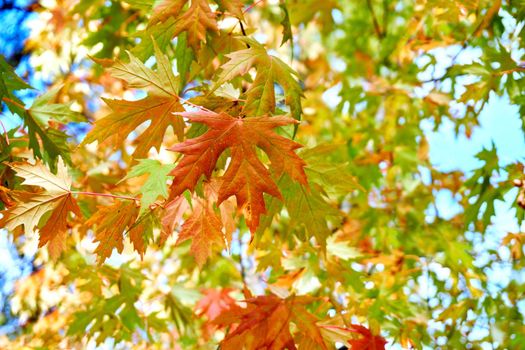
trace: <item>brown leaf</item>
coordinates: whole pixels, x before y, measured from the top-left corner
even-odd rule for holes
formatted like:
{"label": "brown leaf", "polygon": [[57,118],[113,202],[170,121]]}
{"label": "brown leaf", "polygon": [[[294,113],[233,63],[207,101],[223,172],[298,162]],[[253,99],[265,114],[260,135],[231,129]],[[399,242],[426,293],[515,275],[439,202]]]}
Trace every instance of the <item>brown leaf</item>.
{"label": "brown leaf", "polygon": [[99,264],[103,263],[111,255],[115,247],[120,254],[123,249],[123,234],[127,227],[131,227],[136,220],[139,210],[134,201],[125,202],[116,200],[113,205],[106,207],[101,206],[97,212],[84,224],[87,226],[96,225],[96,229],[95,242],[100,242],[95,251],[98,256],[98,260]]}

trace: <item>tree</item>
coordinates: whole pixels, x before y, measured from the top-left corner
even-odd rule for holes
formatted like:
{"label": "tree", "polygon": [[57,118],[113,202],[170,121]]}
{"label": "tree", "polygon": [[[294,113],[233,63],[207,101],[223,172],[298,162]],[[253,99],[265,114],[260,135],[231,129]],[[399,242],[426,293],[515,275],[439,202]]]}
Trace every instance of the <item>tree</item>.
{"label": "tree", "polygon": [[[525,190],[522,162],[501,163],[496,146],[479,152],[479,167],[470,172],[442,170],[430,161],[426,126],[454,125],[457,135],[471,136],[490,100],[502,95],[525,114],[523,50],[524,5],[520,1],[358,0],[248,1],[238,0],[84,1],[67,0],[31,6],[39,16],[26,46],[35,75],[47,88],[30,101],[20,93],[32,88],[4,59],[0,59],[0,92],[6,125],[0,141],[0,198],[3,211],[0,226],[21,253],[39,245],[32,259],[34,272],[18,282],[9,302],[20,327],[0,340],[5,348],[83,348],[103,343],[110,347],[188,349],[383,349],[388,346],[408,348],[475,348],[522,349],[525,343],[523,304],[524,232],[501,232],[490,222],[504,197],[512,196],[512,212],[520,226],[524,220]],[[440,213],[435,198],[445,191],[461,209],[449,216]],[[504,284],[491,279],[499,270],[509,276]]]}

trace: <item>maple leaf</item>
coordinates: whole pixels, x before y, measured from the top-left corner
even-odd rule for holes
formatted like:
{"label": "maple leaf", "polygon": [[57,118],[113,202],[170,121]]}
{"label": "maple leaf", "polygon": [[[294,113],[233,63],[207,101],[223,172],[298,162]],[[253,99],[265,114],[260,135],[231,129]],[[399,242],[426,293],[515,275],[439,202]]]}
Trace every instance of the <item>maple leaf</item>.
{"label": "maple leaf", "polygon": [[9,95],[9,92],[13,90],[32,89],[32,87],[28,84],[16,74],[15,69],[8,63],[3,55],[0,58],[0,99],[2,99],[5,95]]}
{"label": "maple leaf", "polygon": [[222,313],[212,322],[221,327],[236,325],[234,329],[225,336],[220,345],[222,350],[239,349],[253,350],[258,349],[270,349],[274,350],[283,349],[296,349],[294,341],[290,332],[290,322],[291,312],[290,307],[284,300],[274,296],[261,296],[246,300],[247,308],[235,308]]}
{"label": "maple leaf", "polygon": [[215,15],[210,8],[207,0],[192,0],[190,8],[177,20],[174,35],[175,36],[179,35],[182,31],[186,31],[188,34],[188,44],[196,51],[200,48],[201,42],[206,42],[206,31],[207,29],[218,32],[217,24],[215,19]]}
{"label": "maple leaf", "polygon": [[76,122],[81,122],[85,121],[84,116],[70,109],[72,102],[67,104],[55,103],[51,103],[55,98],[62,86],[57,86],[44,94],[36,98],[29,110],[32,116],[42,124],[47,125],[50,120],[56,121],[61,123]]}
{"label": "maple leaf", "polygon": [[341,145],[333,144],[324,144],[302,151],[299,155],[304,159],[307,164],[306,171],[309,181],[322,186],[324,192],[335,195],[346,195],[357,189],[365,191],[363,187],[358,182],[350,173],[347,162],[342,161],[336,162],[330,159],[332,155],[344,153],[344,151]]}
{"label": "maple leaf", "polygon": [[[159,47],[163,48],[167,48],[173,38],[173,34],[175,30],[176,19],[173,17],[169,17],[164,22],[155,22],[154,25],[151,21],[149,26],[143,30],[137,32],[134,36],[140,40],[140,43],[135,46],[130,50],[135,56],[144,61],[154,55],[154,48],[152,44],[152,37]],[[179,35],[178,40],[184,35]],[[179,64],[178,59],[177,60],[177,64]],[[180,71],[177,72],[182,75]]]}
{"label": "maple leaf", "polygon": [[204,296],[199,300],[195,306],[195,310],[197,310],[197,315],[201,316],[205,315],[209,321],[213,321],[217,317],[224,311],[229,309],[234,306],[236,306],[235,301],[229,294],[234,290],[230,288],[224,288],[219,290],[217,289],[207,289],[203,291]]}
{"label": "maple leaf", "polygon": [[131,227],[135,223],[138,213],[138,209],[134,201],[125,202],[117,200],[110,206],[99,206],[97,212],[85,223],[86,227],[96,225],[95,242],[100,242],[95,251],[98,256],[98,261],[100,265],[106,258],[110,257],[115,248],[119,254],[123,249],[123,235],[126,229]]}
{"label": "maple leaf", "polygon": [[64,251],[65,247],[67,228],[67,221],[68,213],[73,212],[76,216],[81,216],[81,211],[76,202],[70,194],[62,198],[59,202],[44,226],[40,230],[39,248],[47,244],[50,255],[53,259],[57,259],[62,251]]}
{"label": "maple leaf", "polygon": [[[222,202],[219,206],[220,217],[223,224],[225,238],[228,248],[232,239],[232,235],[236,228],[236,224],[234,219],[236,212],[235,204],[235,200],[230,197]],[[214,203],[218,203],[218,195],[222,182],[221,180],[217,179],[213,179],[204,183],[204,195],[207,200]]]}
{"label": "maple leaf", "polygon": [[38,193],[22,192],[12,193],[17,203],[6,211],[2,212],[4,216],[0,221],[0,226],[4,227],[11,231],[20,225],[24,225],[25,234],[32,232],[46,213],[51,212],[50,217],[40,231],[39,248],[48,243],[51,256],[56,259],[65,246],[65,235],[67,228],[67,218],[69,211],[78,216],[82,216],[70,190],[72,181],[67,173],[67,169],[60,158],[57,167],[57,175],[52,174],[43,164],[38,162],[34,165],[26,163],[14,163],[9,166],[16,172],[18,176],[24,178],[22,185],[42,187],[43,191]]}
{"label": "maple leaf", "polygon": [[159,22],[163,22],[170,17],[178,17],[183,8],[189,0],[162,0],[155,3],[156,6],[153,8],[152,15],[149,22],[150,26],[158,23]]}
{"label": "maple leaf", "polygon": [[244,114],[249,115],[257,116],[276,112],[275,111],[276,104],[274,83],[278,83],[284,90],[286,104],[290,106],[291,114],[294,119],[300,120],[302,111],[301,103],[302,89],[296,78],[297,73],[293,70],[281,60],[273,55],[269,55],[264,47],[256,41],[243,38],[251,47],[248,49],[236,51],[230,54],[226,55],[230,60],[221,66],[221,71],[216,82],[210,91],[213,92],[225,83],[238,76],[246,74],[251,68],[255,67],[257,71],[254,81],[246,93],[247,97],[246,103],[244,107]]}
{"label": "maple leaf", "polygon": [[[328,350],[328,348],[317,324],[318,318],[309,312],[307,310],[304,305],[312,302],[313,298],[307,296],[297,297],[291,297],[294,302],[292,313],[292,322],[296,324],[301,341],[299,344],[299,349],[309,349],[307,348],[315,349]],[[308,344],[308,347],[305,345]]]}
{"label": "maple leaf", "polygon": [[[188,239],[192,238],[191,252],[200,267],[204,264],[207,259],[211,254],[214,246],[222,247],[226,244],[229,248],[235,225],[233,218],[235,208],[231,198],[223,201],[219,207],[219,213],[216,213],[214,206],[218,199],[218,191],[220,187],[221,181],[213,178],[212,181],[204,183],[204,200],[196,195],[193,196],[193,211],[191,215],[182,226],[182,230],[177,241],[177,245]],[[168,205],[173,205],[173,218],[169,220],[168,225],[172,225],[171,223],[173,219],[181,221],[183,204],[188,202],[185,201],[181,203],[183,196],[180,196]],[[173,232],[173,228],[168,226]]]}
{"label": "maple leaf", "polygon": [[[206,42],[206,30],[218,32],[217,24],[214,13],[211,9],[207,0],[192,0],[189,8],[180,16],[183,6],[189,1],[185,0],[163,0],[154,8],[153,15],[150,21],[150,25],[158,25],[159,22],[166,22],[171,18],[176,18],[175,22],[167,28],[173,38],[183,32],[187,32],[188,36],[188,43],[196,52],[200,47],[202,42]],[[234,8],[230,3],[229,7]]]}
{"label": "maple leaf", "polygon": [[[333,219],[336,223],[341,217],[341,212],[336,208],[329,204],[326,199],[322,196],[316,185],[307,188],[300,183],[292,181],[287,175],[283,175],[277,180],[278,187],[282,189],[283,195],[283,200],[291,220],[290,227],[296,228],[303,225],[309,237],[315,237],[323,252],[326,247],[326,240],[332,232],[328,224],[329,218]],[[260,234],[271,225],[273,217],[282,210],[283,204],[274,198],[267,197],[266,202],[269,209],[269,213],[263,216],[260,227],[258,229]]]}
{"label": "maple leaf", "polygon": [[3,100],[12,112],[19,115],[23,120],[28,132],[29,146],[33,151],[34,155],[48,163],[52,171],[55,171],[58,159],[61,158],[70,164],[70,151],[67,145],[67,140],[68,136],[62,131],[49,126],[49,120],[63,124],[70,122],[75,122],[84,121],[85,118],[77,112],[73,112],[70,108],[71,104],[58,104],[50,103],[59,91],[60,87],[55,88],[50,90],[46,93],[37,97],[29,108],[25,108],[23,102],[13,94],[9,93],[8,89],[13,89],[32,88],[20,79],[16,75],[3,59],[1,57],[0,66],[0,97],[7,95]]}
{"label": "maple leaf", "polygon": [[[56,167],[59,157],[70,164],[70,150],[67,144],[68,135],[62,131],[51,127],[47,124],[49,120],[55,120],[55,118],[50,118],[49,110],[45,104],[47,100],[41,101],[38,97],[32,107],[26,109],[21,100],[13,96],[9,96],[11,97],[4,100],[10,111],[20,116],[23,120],[27,130],[29,140],[28,145],[32,150],[35,157],[42,159],[49,165],[52,171],[56,171]],[[33,107],[37,110],[36,116],[32,112]],[[58,105],[50,105],[52,110]],[[74,120],[81,120],[81,118],[77,118]],[[78,115],[72,112],[73,115]]]}
{"label": "maple leaf", "polygon": [[145,253],[148,242],[152,239],[153,235],[153,228],[159,225],[158,220],[155,212],[158,208],[155,209],[142,214],[138,213],[138,219],[129,227],[128,231],[128,235],[130,240],[133,245],[135,251],[140,255],[142,260]]}
{"label": "maple leaf", "polygon": [[180,196],[168,203],[164,208],[162,217],[161,222],[162,227],[161,234],[160,243],[163,244],[181,222],[184,213],[189,207],[187,200],[182,196]]}
{"label": "maple leaf", "polygon": [[97,141],[101,142],[109,138],[113,138],[115,146],[121,145],[130,133],[146,121],[150,121],[150,124],[135,141],[137,145],[133,155],[137,158],[146,157],[149,151],[153,147],[159,150],[167,128],[171,126],[180,140],[184,135],[184,123],[181,117],[174,115],[173,113],[184,111],[177,94],[178,80],[173,73],[170,62],[166,56],[162,54],[154,41],[155,54],[157,65],[157,73],[147,67],[139,60],[129,53],[130,63],[124,63],[118,60],[109,70],[115,77],[125,80],[129,87],[146,89],[149,93],[147,97],[140,100],[134,101],[103,99],[114,112],[95,122],[95,126],[85,138],[82,144],[87,144]]}
{"label": "maple leaf", "polygon": [[229,147],[231,154],[231,161],[222,179],[223,180],[218,192],[218,205],[231,196],[236,196],[238,207],[244,211],[248,226],[253,233],[257,228],[260,215],[266,212],[263,193],[267,193],[281,199],[281,194],[275,183],[270,176],[270,172],[259,159],[256,152],[257,147],[263,150],[270,160],[272,170],[278,175],[285,173],[289,174],[293,179],[305,185],[307,184],[306,176],[304,170],[305,163],[293,152],[301,146],[297,143],[277,134],[272,130],[277,127],[295,123],[293,119],[282,116],[266,117],[237,118],[224,113],[218,113],[202,111],[179,113],[179,115],[188,118],[190,122],[203,123],[209,127],[208,131],[202,135],[174,146],[171,150],[181,152],[184,156],[170,175],[174,176],[170,197],[174,198],[187,190],[193,191],[199,179],[203,175],[209,179],[220,155]]}
{"label": "maple leaf", "polygon": [[310,191],[301,184],[289,180],[285,178],[282,185],[284,198],[284,202],[290,216],[291,220],[290,226],[303,225],[309,235],[315,237],[317,242],[324,251],[327,237],[332,233],[328,225],[328,218],[340,219],[341,215],[340,211],[329,204],[314,186],[311,187]]}
{"label": "maple leaf", "polygon": [[367,328],[363,326],[355,324],[351,324],[347,331],[360,335],[359,339],[351,339],[347,341],[351,345],[351,349],[360,350],[384,350],[387,342],[384,338],[379,335],[375,335]]}
{"label": "maple leaf", "polygon": [[148,178],[141,187],[140,191],[142,195],[140,213],[141,214],[152,204],[156,201],[158,197],[167,198],[168,194],[166,183],[168,179],[168,173],[173,170],[174,165],[162,165],[159,161],[151,159],[140,159],[138,164],[133,167],[122,181],[132,178],[148,174]]}
{"label": "maple leaf", "polygon": [[215,212],[212,205],[206,200],[198,199],[191,216],[186,220],[178,237],[177,244],[179,244],[186,240],[191,238],[192,242],[190,250],[199,266],[202,267],[212,252],[213,245],[224,246],[224,235],[222,231],[222,223],[220,218]]}
{"label": "maple leaf", "polygon": [[243,20],[243,4],[242,0],[215,0],[216,3],[222,8],[228,11],[228,12],[241,20]]}
{"label": "maple leaf", "polygon": [[209,288],[202,291],[203,297],[199,300],[195,306],[196,314],[198,316],[206,316],[206,320],[203,324],[202,328],[205,339],[209,339],[217,327],[218,326],[212,323],[214,319],[218,317],[223,311],[237,307],[236,302],[229,294],[234,290],[230,288],[214,289]]}
{"label": "maple leaf", "polygon": [[286,41],[290,41],[291,45],[292,52],[294,51],[293,46],[293,37],[290,19],[289,12],[285,2],[280,2],[279,6],[284,14],[282,21],[280,23],[283,27],[283,38],[281,42],[281,47]]}
{"label": "maple leaf", "polygon": [[285,299],[270,294],[270,296],[260,296],[246,300],[247,308],[233,307],[223,312],[212,322],[222,327],[227,326],[234,327],[225,337],[221,343],[221,349],[244,349],[248,350],[263,349],[296,349],[295,341],[290,331],[290,322],[294,323],[299,327],[304,327],[301,333],[314,332],[307,337],[314,342],[319,349],[327,349],[326,345],[322,339],[319,331],[315,325],[317,318],[305,309],[304,305],[312,302],[313,298],[305,296],[297,296],[293,295]]}

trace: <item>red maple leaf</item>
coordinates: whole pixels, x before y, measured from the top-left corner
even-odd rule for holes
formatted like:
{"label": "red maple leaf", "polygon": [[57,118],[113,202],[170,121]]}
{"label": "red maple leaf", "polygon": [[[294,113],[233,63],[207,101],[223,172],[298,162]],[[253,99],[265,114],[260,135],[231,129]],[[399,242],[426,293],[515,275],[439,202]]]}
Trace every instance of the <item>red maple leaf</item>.
{"label": "red maple leaf", "polygon": [[355,324],[351,324],[347,331],[358,334],[362,336],[357,339],[353,339],[347,340],[353,350],[384,350],[387,342],[384,338],[379,335],[375,335],[367,328],[363,326]]}
{"label": "red maple leaf", "polygon": [[171,198],[175,198],[187,190],[193,191],[201,176],[210,177],[221,154],[229,147],[231,154],[231,160],[222,180],[218,193],[218,205],[229,197],[236,196],[238,207],[243,210],[249,228],[253,233],[258,226],[260,215],[266,213],[263,192],[281,199],[281,194],[272,178],[268,169],[257,156],[257,148],[262,149],[267,155],[270,161],[272,171],[278,176],[285,172],[292,178],[307,186],[307,180],[304,170],[305,162],[293,152],[302,145],[277,134],[274,129],[281,126],[297,123],[294,119],[283,116],[267,117],[269,116],[244,118],[234,117],[228,114],[201,110],[193,112],[187,112],[178,114],[193,122],[202,123],[208,126],[208,131],[202,135],[174,146],[171,150],[181,152],[184,156],[170,175],[174,176],[173,184],[171,188]]}

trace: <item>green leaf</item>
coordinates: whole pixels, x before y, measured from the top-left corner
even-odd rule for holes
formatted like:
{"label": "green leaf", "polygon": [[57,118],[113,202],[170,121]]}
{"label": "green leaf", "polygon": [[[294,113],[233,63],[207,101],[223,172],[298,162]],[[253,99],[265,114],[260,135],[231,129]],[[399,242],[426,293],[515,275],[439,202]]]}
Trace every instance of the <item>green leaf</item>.
{"label": "green leaf", "polygon": [[161,49],[167,48],[170,44],[175,32],[175,19],[171,17],[166,20],[166,21],[152,25],[143,30],[136,33],[135,37],[140,39],[140,43],[132,48],[131,51],[133,55],[143,61],[146,60],[154,54],[154,49],[151,38],[155,38],[155,41]]}
{"label": "green leaf", "polygon": [[61,85],[48,91],[42,95],[36,98],[29,110],[32,116],[39,121],[40,124],[47,125],[50,120],[57,121],[62,123],[75,122],[80,122],[85,121],[85,117],[79,113],[75,112],[70,109],[71,104],[58,104],[50,103],[55,97],[61,88]]}
{"label": "green leaf", "polygon": [[248,116],[257,116],[275,113],[276,104],[274,84],[278,84],[283,88],[285,95],[285,102],[290,108],[291,114],[294,119],[300,120],[302,111],[301,102],[301,98],[303,95],[301,86],[297,80],[297,73],[291,69],[288,65],[278,58],[268,54],[265,48],[260,44],[253,40],[247,39],[241,39],[251,46],[249,49],[237,51],[225,56],[231,59],[221,67],[221,72],[211,90],[212,93],[225,83],[236,77],[246,74],[250,69],[255,67],[257,72],[254,81],[246,93],[246,103],[244,109],[244,114]]}
{"label": "green leaf", "polygon": [[168,174],[175,168],[175,164],[163,165],[159,161],[150,159],[140,159],[138,164],[132,167],[132,168],[123,180],[145,175],[149,176],[143,185],[140,191],[142,195],[140,212],[139,216],[143,212],[160,197],[164,198],[168,198],[167,181],[169,178]]}
{"label": "green leaf", "polygon": [[11,93],[12,91],[16,90],[29,89],[33,88],[20,78],[15,72],[13,67],[8,64],[3,55],[0,55],[0,82],[3,82],[0,85],[0,98]]}
{"label": "green leaf", "polygon": [[179,93],[183,91],[185,86],[187,82],[190,77],[190,70],[191,64],[194,59],[194,55],[192,50],[188,48],[187,39],[187,33],[183,33],[178,36],[176,49],[177,65],[177,71],[180,77],[179,88]]}
{"label": "green leaf", "polygon": [[342,146],[334,145],[322,145],[302,151],[299,154],[307,164],[305,170],[308,176],[309,181],[320,185],[326,193],[336,195],[346,195],[357,189],[364,190],[355,177],[351,175],[349,166],[345,159],[334,158],[333,156],[339,154],[344,154],[344,150]]}
{"label": "green leaf", "polygon": [[172,71],[170,62],[166,56],[162,54],[157,45],[156,54],[158,73],[145,66],[137,57],[128,52],[129,62],[123,62],[118,60],[107,70],[115,77],[121,79],[127,82],[130,88],[145,89],[152,94],[160,96],[171,96],[176,95],[176,89],[178,82]]}
{"label": "green leaf", "polygon": [[280,23],[283,27],[283,38],[281,42],[281,46],[288,41],[290,41],[292,48],[291,47],[292,55],[293,58],[293,37],[291,25],[290,18],[286,3],[286,0],[281,0],[279,6],[283,12],[284,13],[284,17]]}
{"label": "green leaf", "polygon": [[341,215],[340,211],[332,206],[325,200],[317,189],[313,186],[309,189],[294,181],[293,182],[286,175],[281,188],[284,199],[284,202],[291,219],[290,226],[294,227],[299,225],[303,226],[310,237],[315,237],[318,244],[324,249],[326,245],[326,240],[332,233],[328,225],[329,220],[335,221],[339,220]]}
{"label": "green leaf", "polygon": [[87,144],[97,141],[102,142],[109,138],[113,137],[115,147],[121,146],[131,133],[143,123],[149,121],[150,123],[143,133],[135,141],[137,146],[133,154],[135,158],[147,157],[149,151],[153,147],[159,150],[168,127],[172,127],[179,140],[183,138],[185,125],[181,117],[173,113],[184,111],[177,94],[179,80],[173,73],[171,63],[167,56],[162,53],[153,41],[158,70],[154,71],[147,67],[133,55],[129,53],[130,61],[126,63],[117,60],[109,70],[114,76],[127,81],[129,87],[146,89],[149,93],[147,97],[136,101],[104,99],[113,112],[101,119],[97,120],[94,127],[81,144]]}
{"label": "green leaf", "polygon": [[[47,163],[48,163],[52,171],[55,172],[59,156],[62,157],[66,162],[71,163],[70,150],[67,143],[68,135],[61,131],[49,127],[45,128],[28,112],[23,112],[22,117],[28,130],[29,142],[29,148],[33,150],[35,156],[42,159]],[[39,137],[43,146],[41,148],[38,139]]]}

